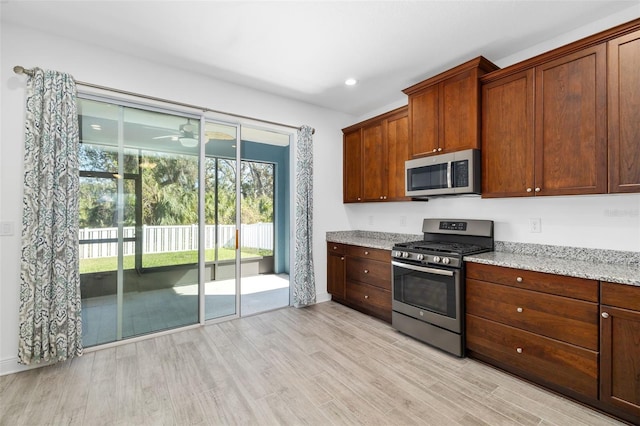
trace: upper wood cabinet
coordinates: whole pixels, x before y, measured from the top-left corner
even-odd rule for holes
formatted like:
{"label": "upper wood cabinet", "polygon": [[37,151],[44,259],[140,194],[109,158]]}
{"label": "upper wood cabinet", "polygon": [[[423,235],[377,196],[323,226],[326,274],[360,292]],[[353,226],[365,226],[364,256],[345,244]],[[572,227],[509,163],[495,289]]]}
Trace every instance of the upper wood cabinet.
{"label": "upper wood cabinet", "polygon": [[490,83],[483,86],[482,155],[482,196],[504,197],[509,196],[529,196],[532,192],[526,192],[526,188],[533,188],[534,182],[534,73],[532,68]]}
{"label": "upper wood cabinet", "polygon": [[359,128],[351,131],[343,133],[343,202],[357,202],[362,201],[362,130]]}
{"label": "upper wood cabinet", "polygon": [[480,147],[480,95],[478,77],[499,68],[483,57],[478,57],[406,89],[402,91],[409,96],[409,123],[410,157],[414,158],[441,153],[450,152]]}
{"label": "upper wood cabinet", "polygon": [[612,192],[640,192],[640,72],[640,19],[632,22],[562,47],[482,77],[482,113],[483,197],[594,194]]}
{"label": "upper wood cabinet", "polygon": [[409,200],[405,195],[404,171],[405,161],[409,159],[407,107],[402,107],[395,110],[343,129],[344,156],[343,161],[343,199],[344,203],[357,202],[388,201],[400,201]]}
{"label": "upper wood cabinet", "polygon": [[640,31],[636,31],[614,39],[608,42],[608,100],[609,126],[608,130],[609,146],[609,192],[613,193],[624,192],[640,192]]}
{"label": "upper wood cabinet", "polygon": [[483,171],[483,197],[495,197],[606,193],[606,161],[607,157],[606,134],[606,51],[604,45],[597,45],[483,85],[483,123],[482,127]]}

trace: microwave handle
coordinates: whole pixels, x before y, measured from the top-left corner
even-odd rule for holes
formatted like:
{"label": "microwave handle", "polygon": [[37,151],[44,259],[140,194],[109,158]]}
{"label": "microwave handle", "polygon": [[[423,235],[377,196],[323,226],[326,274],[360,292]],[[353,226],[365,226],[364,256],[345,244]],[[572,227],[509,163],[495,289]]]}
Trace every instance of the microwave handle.
{"label": "microwave handle", "polygon": [[452,188],[452,163],[450,160],[447,164],[447,188]]}

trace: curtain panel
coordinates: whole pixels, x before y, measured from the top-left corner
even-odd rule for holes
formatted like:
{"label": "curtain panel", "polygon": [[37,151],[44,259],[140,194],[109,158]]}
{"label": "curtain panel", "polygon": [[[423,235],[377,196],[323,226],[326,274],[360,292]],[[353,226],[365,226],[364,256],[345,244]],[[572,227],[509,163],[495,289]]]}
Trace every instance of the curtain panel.
{"label": "curtain panel", "polygon": [[293,289],[293,300],[295,308],[314,304],[316,300],[316,294],[312,247],[313,221],[313,129],[305,125],[300,128],[297,133],[296,174],[295,225],[296,223],[295,244],[294,278]]}
{"label": "curtain panel", "polygon": [[21,364],[62,361],[82,354],[82,341],[81,304],[78,259],[78,208],[79,174],[78,154],[79,136],[75,81],[69,74],[35,68],[27,83],[25,132],[23,219],[20,285],[19,334],[18,357]]}

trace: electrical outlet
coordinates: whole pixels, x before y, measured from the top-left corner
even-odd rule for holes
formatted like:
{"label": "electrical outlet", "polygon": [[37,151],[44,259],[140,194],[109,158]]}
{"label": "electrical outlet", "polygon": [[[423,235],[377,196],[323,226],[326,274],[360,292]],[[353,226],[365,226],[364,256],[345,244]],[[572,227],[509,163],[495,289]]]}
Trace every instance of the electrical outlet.
{"label": "electrical outlet", "polygon": [[541,218],[530,218],[529,220],[530,228],[530,232],[533,233],[541,233]]}
{"label": "electrical outlet", "polygon": [[368,216],[368,221],[369,225],[373,225],[374,222],[373,217],[374,216]]}
{"label": "electrical outlet", "polygon": [[401,216],[400,219],[400,226],[402,227],[406,227],[406,216]]}
{"label": "electrical outlet", "polygon": [[14,234],[14,223],[12,222],[7,221],[4,221],[0,222],[0,236],[10,236]]}

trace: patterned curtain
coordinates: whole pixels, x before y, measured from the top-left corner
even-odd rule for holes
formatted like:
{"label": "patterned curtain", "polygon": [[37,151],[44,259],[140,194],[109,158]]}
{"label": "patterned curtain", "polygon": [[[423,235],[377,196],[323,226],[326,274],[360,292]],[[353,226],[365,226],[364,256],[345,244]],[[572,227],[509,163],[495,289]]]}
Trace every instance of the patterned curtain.
{"label": "patterned curtain", "polygon": [[25,134],[23,217],[20,285],[19,336],[18,358],[20,363],[26,365],[43,362],[60,361],[82,354],[81,300],[78,261],[78,205],[79,175],[78,154],[79,136],[75,81],[70,75],[53,71],[35,69],[27,84]]}
{"label": "patterned curtain", "polygon": [[313,211],[313,147],[312,128],[305,125],[300,128],[297,133],[296,180],[296,197],[295,220],[296,227],[293,298],[295,308],[314,304],[316,300],[315,278],[314,274],[312,249]]}

